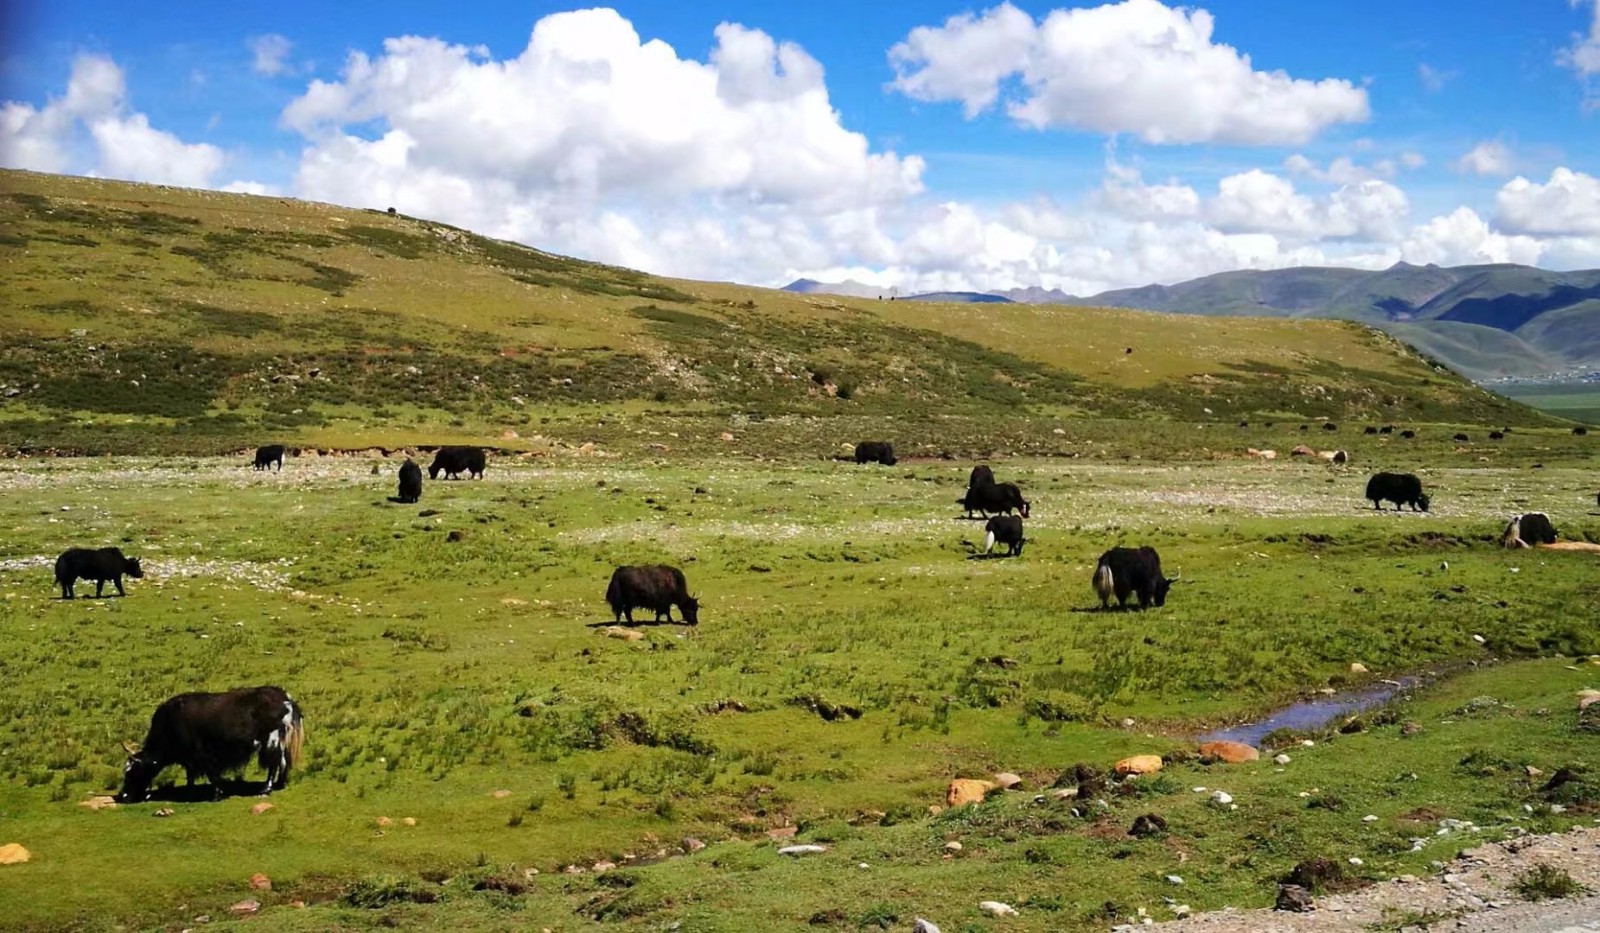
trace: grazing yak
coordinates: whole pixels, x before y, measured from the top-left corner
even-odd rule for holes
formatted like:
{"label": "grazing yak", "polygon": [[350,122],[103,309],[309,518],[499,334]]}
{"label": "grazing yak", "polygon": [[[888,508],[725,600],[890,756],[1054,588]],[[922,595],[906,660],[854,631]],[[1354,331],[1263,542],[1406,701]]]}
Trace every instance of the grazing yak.
{"label": "grazing yak", "polygon": [[995,479],[992,470],[989,466],[980,464],[974,467],[969,475],[968,490],[981,486],[994,485]]}
{"label": "grazing yak", "polygon": [[1166,579],[1162,574],[1159,555],[1153,547],[1143,546],[1138,548],[1114,547],[1100,556],[1092,578],[1092,585],[1102,604],[1102,609],[1109,609],[1110,599],[1115,596],[1120,608],[1125,608],[1130,595],[1137,595],[1140,609],[1163,606],[1170,587],[1181,575]]}
{"label": "grazing yak", "polygon": [[1380,432],[1378,427],[1369,425],[1365,427],[1363,433],[1369,436],[1376,435]]}
{"label": "grazing yak", "polygon": [[1429,511],[1430,496],[1423,492],[1420,479],[1413,474],[1401,474],[1386,472],[1380,472],[1372,476],[1367,483],[1365,497],[1373,502],[1374,509],[1381,509],[1381,501],[1385,500],[1395,502],[1397,512],[1404,506],[1409,504],[1413,511]]}
{"label": "grazing yak", "polygon": [[277,469],[281,472],[285,450],[285,445],[268,445],[257,448],[254,456],[253,469],[258,471],[270,469],[273,463],[277,464]]}
{"label": "grazing yak", "polygon": [[1587,427],[1582,426],[1578,426],[1573,428],[1571,433],[1576,436],[1585,436],[1589,433]]}
{"label": "grazing yak", "polygon": [[864,441],[857,444],[854,451],[854,461],[859,464],[872,462],[888,466],[896,465],[897,460],[894,454],[892,444],[878,441]]}
{"label": "grazing yak", "polygon": [[678,568],[664,565],[619,566],[614,572],[607,587],[605,598],[618,622],[625,618],[629,624],[633,623],[632,610],[638,608],[654,611],[657,621],[672,622],[671,611],[673,606],[678,607],[686,624],[693,626],[698,624],[698,600],[690,596],[684,574]]}
{"label": "grazing yak", "polygon": [[138,558],[126,558],[117,547],[106,547],[101,549],[71,548],[62,553],[55,562],[54,573],[56,582],[61,587],[63,599],[75,599],[74,587],[77,579],[92,580],[96,583],[96,598],[102,596],[104,582],[111,579],[115,584],[118,596],[125,596],[122,580],[124,575],[133,578],[143,578],[143,572]]}
{"label": "grazing yak", "polygon": [[1411,439],[1416,437],[1416,431],[1409,429],[1400,431],[1400,436],[1405,439]]}
{"label": "grazing yak", "polygon": [[1457,442],[1470,442],[1470,437],[1465,433],[1458,433],[1453,436],[1453,440]]}
{"label": "grazing yak", "polygon": [[1007,556],[1020,556],[1025,542],[1022,519],[1017,516],[1006,515],[990,518],[986,525],[986,534],[983,553],[989,554],[996,543],[1007,546]]}
{"label": "grazing yak", "polygon": [[1545,513],[1531,512],[1512,517],[1502,536],[1502,546],[1508,548],[1527,548],[1542,544],[1553,544],[1557,538],[1557,532]]}
{"label": "grazing yak", "polygon": [[300,710],[286,692],[278,686],[263,686],[220,693],[185,693],[162,702],[153,715],[143,745],[136,749],[125,743],[128,754],[121,788],[114,798],[120,804],[148,800],[152,782],[169,764],[183,767],[190,786],[198,774],[207,778],[217,799],[223,796],[221,773],[244,767],[254,754],[267,776],[262,796],[286,785],[289,771],[300,759],[304,732]]}
{"label": "grazing yak", "polygon": [[403,503],[415,503],[419,501],[422,494],[422,473],[420,468],[415,462],[408,458],[400,467],[398,473],[398,493],[395,501]]}
{"label": "grazing yak", "polygon": [[987,516],[990,512],[1008,514],[1014,510],[1027,518],[1030,513],[1030,503],[1022,497],[1018,487],[1011,483],[997,483],[969,488],[964,497],[957,503],[967,510],[968,518],[976,510]]}
{"label": "grazing yak", "polygon": [[1504,432],[1500,431],[1490,431],[1487,437],[1491,440],[1502,440],[1505,436]]}
{"label": "grazing yak", "polygon": [[482,448],[473,446],[444,446],[439,449],[428,469],[430,479],[437,479],[440,471],[444,472],[447,479],[456,479],[463,472],[482,480],[486,465],[486,453]]}

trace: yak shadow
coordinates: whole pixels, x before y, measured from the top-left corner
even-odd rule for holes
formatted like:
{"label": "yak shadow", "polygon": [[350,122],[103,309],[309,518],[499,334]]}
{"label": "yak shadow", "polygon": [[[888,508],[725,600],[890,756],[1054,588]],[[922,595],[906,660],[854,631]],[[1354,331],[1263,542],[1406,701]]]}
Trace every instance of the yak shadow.
{"label": "yak shadow", "polygon": [[126,598],[126,594],[119,594],[114,591],[104,593],[99,595],[91,594],[76,595],[73,597],[67,597],[58,595],[50,598],[54,601],[58,601],[71,602],[79,600],[102,600],[118,598]]}
{"label": "yak shadow", "polygon": [[224,778],[219,786],[222,792],[221,796],[217,796],[216,789],[208,781],[202,780],[190,785],[181,782],[154,788],[145,802],[183,803],[187,804],[216,802],[237,797],[248,797],[263,796],[267,782],[229,778]]}
{"label": "yak shadow", "polygon": [[390,496],[386,498],[386,502],[397,504],[416,504],[418,500],[409,500],[403,499],[397,496]]}
{"label": "yak shadow", "polygon": [[1006,552],[994,552],[988,553],[976,552],[968,555],[965,559],[969,561],[994,560],[1010,558],[1011,557],[1019,557],[1022,555],[1013,555]]}
{"label": "yak shadow", "polygon": [[692,627],[680,618],[671,620],[637,619],[631,623],[624,619],[620,621],[610,620],[589,623],[585,623],[585,627],[593,629],[609,628],[615,626],[625,628],[652,627],[669,625],[682,626],[688,628]]}

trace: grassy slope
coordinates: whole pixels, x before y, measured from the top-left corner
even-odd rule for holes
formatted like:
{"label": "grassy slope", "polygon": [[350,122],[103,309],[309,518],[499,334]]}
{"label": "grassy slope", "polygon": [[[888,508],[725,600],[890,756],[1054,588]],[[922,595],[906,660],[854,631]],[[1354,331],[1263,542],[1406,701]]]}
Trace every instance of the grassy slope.
{"label": "grassy slope", "polygon": [[[1392,729],[1302,754],[1290,779],[1264,764],[1222,774],[1188,764],[1132,799],[1117,798],[1105,824],[1014,801],[979,813],[927,819],[949,777],[1015,770],[1037,788],[1074,763],[1180,748],[1193,722],[1234,718],[1320,686],[1363,682],[1347,666],[1361,659],[1378,679],[1452,660],[1600,651],[1585,610],[1600,596],[1600,563],[1590,554],[1511,554],[1492,547],[1506,507],[1547,509],[1568,537],[1600,538],[1600,523],[1573,500],[1586,481],[1585,450],[1532,434],[1512,437],[1505,466],[1438,465],[1439,453],[1374,441],[1361,455],[1370,464],[1422,469],[1436,495],[1433,515],[1372,514],[1360,499],[1361,475],[1304,463],[1123,466],[1038,461],[1001,464],[1036,503],[1024,560],[966,561],[982,526],[954,519],[965,466],[929,464],[891,469],[704,459],[668,466],[567,457],[521,464],[497,458],[485,482],[431,483],[419,508],[383,505],[392,480],[358,459],[291,460],[283,475],[251,473],[241,461],[55,460],[0,469],[0,639],[8,689],[0,693],[0,824],[36,861],[0,872],[0,914],[22,927],[188,919],[248,896],[325,905],[277,920],[296,929],[364,928],[401,919],[479,929],[611,919],[649,930],[680,919],[691,929],[803,928],[811,914],[842,909],[847,928],[879,908],[974,920],[975,902],[994,897],[1027,907],[1019,929],[1095,928],[1089,914],[1104,901],[1158,908],[1166,872],[1189,876],[1196,908],[1267,898],[1272,877],[1306,854],[1361,855],[1377,875],[1420,867],[1402,840],[1432,831],[1396,820],[1414,806],[1503,827],[1506,798],[1535,800],[1510,771],[1464,772],[1456,763],[1475,748],[1546,768],[1587,762],[1593,739],[1571,731],[1570,691],[1595,679],[1552,662],[1443,693],[1422,741],[1397,742]],[[312,736],[308,765],[265,817],[248,814],[251,799],[181,805],[169,820],[150,819],[154,804],[95,813],[73,804],[116,784],[122,739],[137,740],[153,703],[174,691],[279,681],[303,704]],[[649,626],[638,644],[608,638],[589,626],[609,620],[598,595],[611,565],[663,559],[681,564],[704,602],[699,630]],[[1085,612],[1092,556],[1111,543],[1155,543],[1185,578],[1166,609],[1145,614]],[[49,556],[81,540],[116,541],[151,567],[125,600],[49,600]],[[698,857],[601,879],[556,875],[563,865],[669,848],[689,834],[718,844]],[[396,878],[448,897],[442,905],[351,911],[332,906],[341,892],[396,898]],[[775,856],[762,831],[788,823],[835,853],[799,867]],[[540,868],[531,895],[470,894],[471,878]],[[1133,815],[1155,809],[1175,821],[1172,840],[1137,844],[1120,836]],[[1441,711],[1485,691],[1517,704],[1449,729]],[[1226,819],[1200,807],[1190,785],[1226,786],[1244,806]],[[1308,812],[1292,793],[1313,786],[1346,799],[1343,813]],[[813,703],[860,709],[859,720],[823,721]],[[971,849],[953,864],[939,860],[944,838],[963,838]],[[243,886],[256,870],[275,879],[267,897]],[[159,872],[129,852],[160,853]]]}
{"label": "grassy slope", "polygon": [[1416,322],[1385,324],[1385,329],[1410,345],[1436,358],[1450,360],[1454,368],[1473,378],[1494,378],[1512,375],[1547,373],[1561,368],[1564,364],[1539,350],[1516,334],[1481,325],[1441,321],[1420,321]]}
{"label": "grassy slope", "polygon": [[[293,201],[15,172],[0,173],[0,252],[6,273],[0,294],[12,338],[0,346],[0,392],[14,392],[0,420],[0,445],[132,451],[221,451],[270,437],[297,443],[343,444],[380,434],[397,442],[499,436],[508,429],[570,435],[597,403],[618,411],[645,404],[663,412],[891,416],[928,421],[955,415],[984,426],[1042,411],[1119,419],[1227,420],[1264,416],[1533,424],[1542,418],[1436,371],[1391,339],[1348,323],[1194,319],[1107,310],[882,302],[670,280],[544,254],[425,221]],[[956,433],[959,447],[975,450],[982,437]]]}

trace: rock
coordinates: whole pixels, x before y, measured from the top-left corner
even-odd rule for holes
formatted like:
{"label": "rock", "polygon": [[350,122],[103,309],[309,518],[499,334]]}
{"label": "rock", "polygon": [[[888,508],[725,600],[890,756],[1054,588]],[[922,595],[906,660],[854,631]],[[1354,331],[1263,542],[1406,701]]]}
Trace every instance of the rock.
{"label": "rock", "polygon": [[1173,874],[1165,875],[1165,879],[1169,884],[1180,885],[1184,884],[1184,879],[1180,876]]}
{"label": "rock", "polygon": [[777,850],[778,854],[783,855],[795,856],[820,853],[828,851],[827,847],[813,844],[802,844],[783,847]]}
{"label": "rock", "polygon": [[162,818],[174,815],[175,811],[171,808],[162,807],[152,813],[152,817]]}
{"label": "rock", "polygon": [[1204,758],[1213,758],[1228,763],[1240,763],[1259,759],[1259,752],[1255,747],[1238,742],[1216,741],[1201,744],[1198,749],[1199,754]]}
{"label": "rock", "polygon": [[[380,827],[386,827],[391,825],[393,821],[388,816],[380,816],[375,819],[375,824]],[[506,793],[509,797],[509,792]]]}
{"label": "rock", "polygon": [[682,846],[685,851],[690,853],[697,852],[706,848],[706,844],[697,838],[691,837],[686,837],[683,841]]}
{"label": "rock", "polygon": [[1287,754],[1281,753],[1273,757],[1273,761],[1279,765],[1286,765],[1290,763],[1292,759]]}
{"label": "rock", "polygon": [[766,836],[771,839],[777,840],[793,838],[796,834],[798,827],[790,826],[773,829],[766,831]]}
{"label": "rock", "polygon": [[1017,916],[1017,911],[1011,906],[1001,902],[993,901],[984,901],[979,903],[978,908],[983,911],[995,917],[1000,917]]}
{"label": "rock", "polygon": [[418,821],[413,817],[408,816],[401,820],[402,824],[409,827],[413,827],[417,825]]}
{"label": "rock", "polygon": [[1163,760],[1160,755],[1145,754],[1132,756],[1119,760],[1114,766],[1115,773],[1122,776],[1153,773],[1161,770],[1163,766]]}
{"label": "rock", "polygon": [[603,860],[595,863],[591,868],[592,872],[601,873],[616,868],[616,863],[607,860]]}
{"label": "rock", "polygon": [[507,789],[496,789],[490,793],[490,796],[495,799],[504,799],[510,797],[513,793]]}
{"label": "rock", "polygon": [[1059,788],[1052,791],[1051,795],[1053,799],[1058,800],[1075,799],[1077,795],[1077,788]]}
{"label": "rock", "polygon": [[1011,790],[1019,786],[1022,782],[1021,777],[1011,772],[1001,772],[994,775],[994,783],[1000,788],[1004,790]]}
{"label": "rock", "polygon": [[1536,777],[1545,774],[1542,770],[1532,765],[1525,766],[1525,771],[1528,777]]}
{"label": "rock", "polygon": [[253,815],[260,815],[274,808],[274,804],[266,801],[262,801],[250,806],[250,813]]}
{"label": "rock", "polygon": [[953,779],[947,787],[945,798],[947,806],[953,807],[973,803],[981,802],[988,791],[994,789],[995,785],[987,781],[971,779]]}
{"label": "rock", "polygon": [[269,877],[263,873],[258,872],[251,875],[249,879],[249,885],[251,889],[264,891],[271,890],[272,884]]}
{"label": "rock", "polygon": [[1348,858],[1347,862],[1353,866],[1359,867],[1363,865],[1364,861],[1358,857],[1353,856]]}
{"label": "rock", "polygon": [[31,853],[19,843],[9,843],[0,846],[0,865],[18,864],[28,862],[31,857]]}
{"label": "rock", "polygon": [[952,840],[945,843],[943,848],[947,851],[952,852],[959,852],[963,850],[963,845],[961,842]]}
{"label": "rock", "polygon": [[632,642],[644,639],[645,635],[640,631],[613,625],[605,627],[603,631],[606,636]]}
{"label": "rock", "polygon": [[447,535],[446,542],[458,542],[464,540],[466,536],[466,532],[459,530],[452,530]]}
{"label": "rock", "polygon": [[1129,835],[1140,837],[1155,835],[1166,832],[1168,828],[1168,823],[1164,818],[1154,813],[1149,813],[1136,818],[1129,830]]}
{"label": "rock", "polygon": [[941,933],[939,927],[932,923],[922,918],[918,917],[914,921],[912,933]]}
{"label": "rock", "polygon": [[1233,804],[1233,797],[1225,791],[1217,790],[1212,792],[1209,799],[1213,805],[1221,807],[1227,807]]}
{"label": "rock", "polygon": [[110,809],[114,809],[117,805],[112,796],[94,796],[82,801],[77,805],[93,810]]}
{"label": "rock", "polygon": [[721,432],[719,436],[720,439],[725,442],[731,442],[735,440],[735,436],[729,432]]}
{"label": "rock", "polygon": [[1414,721],[1406,721],[1401,724],[1400,733],[1401,737],[1410,737],[1420,733],[1423,727],[1418,723]]}
{"label": "rock", "polygon": [[1376,815],[1369,814],[1362,817],[1362,822],[1366,823],[1375,822],[1379,819]]}
{"label": "rock", "polygon": [[1293,884],[1280,884],[1275,902],[1274,909],[1280,911],[1303,912],[1314,910],[1314,905],[1310,892],[1301,886]]}
{"label": "rock", "polygon": [[229,907],[229,912],[237,916],[251,915],[257,913],[260,909],[261,905],[259,901],[251,899],[238,902]]}
{"label": "rock", "polygon": [[1349,666],[1350,673],[1369,673],[1368,668],[1360,662],[1352,662]]}
{"label": "rock", "polygon": [[1600,701],[1600,690],[1586,689],[1578,693],[1578,709],[1583,710]]}

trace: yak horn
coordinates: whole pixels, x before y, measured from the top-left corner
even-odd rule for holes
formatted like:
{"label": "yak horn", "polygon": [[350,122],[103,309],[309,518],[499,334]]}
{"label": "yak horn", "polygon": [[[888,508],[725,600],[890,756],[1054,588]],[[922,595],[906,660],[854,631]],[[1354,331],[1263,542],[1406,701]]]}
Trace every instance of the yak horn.
{"label": "yak horn", "polygon": [[139,749],[130,742],[126,741],[122,741],[122,746],[129,756],[137,755]]}
{"label": "yak horn", "polygon": [[1181,570],[1175,572],[1175,576],[1171,578],[1172,582],[1181,579]]}

